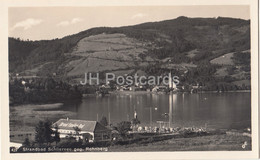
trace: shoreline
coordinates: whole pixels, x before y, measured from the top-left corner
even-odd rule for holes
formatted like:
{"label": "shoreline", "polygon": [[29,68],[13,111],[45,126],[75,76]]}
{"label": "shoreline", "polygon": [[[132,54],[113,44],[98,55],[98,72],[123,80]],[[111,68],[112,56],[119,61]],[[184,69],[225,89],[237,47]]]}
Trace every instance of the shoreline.
{"label": "shoreline", "polygon": [[[165,95],[168,94],[185,94],[189,93],[192,94],[209,93],[249,93],[252,91],[250,90],[238,90],[234,91],[225,91],[221,92],[217,91],[199,91],[194,93],[186,92],[182,92],[182,91],[174,93],[165,93]],[[155,94],[162,95],[156,92],[148,91],[110,91],[108,95],[106,96],[109,96],[109,94],[113,94],[111,95],[118,94],[129,94],[133,95],[144,94]],[[89,97],[93,97],[98,96],[94,93],[92,94],[83,94],[83,98]]]}
{"label": "shoreline", "polygon": [[[104,97],[111,95],[121,95],[119,94],[130,95],[147,94],[165,95],[170,94],[188,94],[186,93],[193,94],[211,93],[249,93],[252,91],[250,90],[245,90],[227,91],[222,92],[214,91],[200,91],[193,93],[188,92],[184,92],[166,93],[160,94],[160,93],[149,91],[119,91],[115,90],[117,91],[109,91],[109,94],[105,95]],[[9,107],[12,107],[24,105],[46,105],[46,103],[23,103],[21,104],[9,104]],[[80,99],[84,99],[88,97],[95,97],[97,96],[96,93],[91,93],[89,94],[82,94],[82,98]],[[55,104],[60,104],[64,102],[55,102],[53,103],[49,103],[50,105]],[[72,99],[72,101],[76,100],[77,99]]]}

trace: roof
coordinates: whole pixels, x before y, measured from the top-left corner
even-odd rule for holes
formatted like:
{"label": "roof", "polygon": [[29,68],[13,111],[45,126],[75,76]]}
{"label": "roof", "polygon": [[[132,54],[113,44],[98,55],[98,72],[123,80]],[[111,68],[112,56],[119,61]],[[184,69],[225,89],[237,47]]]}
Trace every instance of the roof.
{"label": "roof", "polygon": [[80,130],[81,131],[93,132],[104,131],[108,131],[109,129],[98,122],[96,121],[79,120],[68,119],[61,119],[59,120],[53,124],[53,126],[57,125],[59,129],[74,130],[75,127],[78,127]]}

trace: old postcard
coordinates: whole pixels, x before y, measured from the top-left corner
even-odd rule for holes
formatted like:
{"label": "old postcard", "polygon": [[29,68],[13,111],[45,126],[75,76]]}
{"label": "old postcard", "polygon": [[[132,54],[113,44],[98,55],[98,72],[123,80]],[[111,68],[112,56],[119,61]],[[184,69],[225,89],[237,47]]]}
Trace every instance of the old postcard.
{"label": "old postcard", "polygon": [[258,0],[232,1],[227,2],[216,0],[210,2],[200,1],[167,1],[163,3],[158,1],[143,1],[139,2],[123,1],[37,1],[23,0],[21,1],[3,1],[1,11],[4,25],[1,29],[1,43],[3,55],[1,72],[4,77],[2,82],[1,117],[2,159],[9,159],[151,159],[244,159],[257,158],[259,154],[258,121]]}

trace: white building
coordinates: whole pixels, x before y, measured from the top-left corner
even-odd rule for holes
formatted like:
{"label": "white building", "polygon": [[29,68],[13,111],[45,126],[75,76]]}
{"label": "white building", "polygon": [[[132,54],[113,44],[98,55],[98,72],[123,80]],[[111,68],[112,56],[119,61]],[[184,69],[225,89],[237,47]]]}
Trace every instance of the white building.
{"label": "white building", "polygon": [[110,139],[111,135],[111,130],[96,121],[77,120],[67,119],[61,119],[59,120],[53,124],[53,128],[51,129],[55,130],[55,126],[59,127],[58,128],[58,132],[60,133],[60,138],[64,138],[70,136],[74,136],[72,137],[79,138],[79,137],[82,139],[87,137],[88,141],[92,142],[94,141],[105,140]]}

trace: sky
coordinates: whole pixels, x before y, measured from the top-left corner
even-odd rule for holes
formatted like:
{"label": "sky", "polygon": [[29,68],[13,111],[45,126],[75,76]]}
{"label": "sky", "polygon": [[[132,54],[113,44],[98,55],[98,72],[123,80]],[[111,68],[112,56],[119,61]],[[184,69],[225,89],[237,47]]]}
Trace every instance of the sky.
{"label": "sky", "polygon": [[95,27],[115,27],[139,24],[146,22],[151,22],[174,19],[180,16],[195,17],[207,17],[211,18],[220,16],[221,17],[228,17],[246,19],[246,20],[250,19],[250,11],[248,6],[235,6],[135,6],[126,6],[122,7],[118,6],[114,7],[109,6],[101,7],[25,7],[10,7],[8,11],[8,16],[9,22],[8,26],[9,30],[9,37],[14,37],[26,40],[43,40],[59,38]]}

